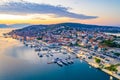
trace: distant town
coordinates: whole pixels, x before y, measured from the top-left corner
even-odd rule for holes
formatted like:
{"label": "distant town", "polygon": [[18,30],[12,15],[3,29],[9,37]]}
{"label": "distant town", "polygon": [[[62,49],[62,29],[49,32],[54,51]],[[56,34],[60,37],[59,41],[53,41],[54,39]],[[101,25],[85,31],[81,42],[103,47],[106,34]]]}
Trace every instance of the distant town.
{"label": "distant town", "polygon": [[[70,55],[66,58],[64,59],[56,58],[52,61],[48,62],[48,64],[55,63],[56,63],[61,66],[70,64],[74,63],[73,60],[74,58],[78,58],[81,60],[85,61],[92,66],[96,68],[100,69],[105,72],[112,76],[117,78],[120,79],[120,36],[112,35],[113,34],[109,35],[106,33],[113,31],[113,33],[115,33],[115,29],[110,29],[113,27],[107,27],[105,31],[105,28],[101,29],[97,26],[97,27],[89,29],[89,27],[79,27],[78,24],[73,26],[73,22],[72,24],[68,23],[69,24],[62,24],[47,26],[49,25],[35,25],[23,28],[24,29],[13,30],[12,32],[5,34],[4,35],[5,38],[10,37],[19,40],[25,44],[27,46],[29,46],[35,48],[35,52],[36,50],[38,52],[38,56],[42,58],[44,55],[42,51],[47,51],[46,54],[47,57],[54,56],[53,54],[57,52],[61,52],[64,54],[65,54],[69,53]],[[116,31],[116,33],[119,33],[120,29],[119,27]],[[75,56],[76,57],[72,57],[70,56],[71,54]],[[82,25],[85,26],[87,25]],[[71,26],[73,27],[70,27]]]}

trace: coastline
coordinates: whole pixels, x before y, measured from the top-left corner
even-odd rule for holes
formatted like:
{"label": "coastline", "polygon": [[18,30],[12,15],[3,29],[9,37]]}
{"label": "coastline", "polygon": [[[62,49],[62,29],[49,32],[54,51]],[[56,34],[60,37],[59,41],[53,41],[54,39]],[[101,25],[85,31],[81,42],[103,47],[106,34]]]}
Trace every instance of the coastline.
{"label": "coastline", "polygon": [[[14,46],[18,44],[19,42],[20,41],[10,38],[3,38],[5,37],[1,34],[6,33],[7,33],[13,30],[14,30],[14,28],[12,29],[0,29],[0,41],[1,47],[0,48],[1,52],[0,52],[1,54],[3,50],[4,51],[6,48]],[[119,80],[120,80],[120,76],[117,75],[112,73],[113,72],[107,71],[109,70],[99,68],[99,66],[97,64],[90,62],[87,60],[84,61],[87,62],[89,65],[95,67],[93,68],[97,68],[106,73],[109,75],[110,75],[118,79]],[[12,45],[11,46],[11,44],[12,44]]]}
{"label": "coastline", "polygon": [[[91,66],[97,69],[99,69],[105,73],[106,73],[111,76],[116,78],[116,79],[120,80],[120,76],[117,75],[113,73],[112,72],[105,69],[101,69],[98,65],[90,62],[86,60],[83,60]],[[80,59],[80,58],[79,57],[79,59]]]}

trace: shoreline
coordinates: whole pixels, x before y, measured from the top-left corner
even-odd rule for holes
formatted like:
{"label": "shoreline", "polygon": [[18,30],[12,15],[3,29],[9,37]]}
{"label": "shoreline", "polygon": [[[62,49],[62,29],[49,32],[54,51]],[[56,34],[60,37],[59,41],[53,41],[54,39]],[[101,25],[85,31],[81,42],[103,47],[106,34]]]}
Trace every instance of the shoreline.
{"label": "shoreline", "polygon": [[[105,69],[98,68],[100,67],[98,66],[97,66],[85,60],[82,61],[84,61],[91,66],[102,71],[107,74],[119,80],[120,80],[120,76],[117,75]],[[80,59],[80,58],[79,57],[79,59]]]}
{"label": "shoreline", "polygon": [[[4,38],[2,34],[5,33],[7,33],[13,30],[16,30],[14,29],[8,28],[6,29],[0,28],[0,31],[3,31],[1,32],[0,33],[1,33],[0,36],[0,41],[2,41],[6,42],[1,44],[4,45],[6,44],[6,46],[0,47],[1,50],[6,48],[9,47],[10,47],[8,43],[14,43],[13,46],[18,43],[13,41],[15,41],[19,42],[17,41],[19,40],[15,40],[11,38]],[[98,65],[91,62],[88,61],[90,60],[82,60],[86,62],[91,66],[95,68],[99,69],[104,72],[111,76],[112,76],[118,79],[119,80],[120,80],[120,76],[117,75],[105,69],[98,68],[100,67]],[[79,57],[79,59],[80,59],[80,58]]]}

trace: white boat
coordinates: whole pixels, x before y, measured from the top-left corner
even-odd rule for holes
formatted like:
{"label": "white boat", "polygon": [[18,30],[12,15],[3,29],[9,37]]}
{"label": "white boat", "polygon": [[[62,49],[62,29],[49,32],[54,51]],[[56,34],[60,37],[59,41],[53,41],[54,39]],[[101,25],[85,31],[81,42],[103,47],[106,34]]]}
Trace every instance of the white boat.
{"label": "white boat", "polygon": [[59,66],[63,66],[62,62],[61,61],[57,61],[57,63]]}
{"label": "white boat", "polygon": [[38,53],[39,58],[40,57],[42,57],[44,56],[40,53]]}
{"label": "white boat", "polygon": [[50,55],[51,56],[53,56],[52,52]]}
{"label": "white boat", "polygon": [[73,62],[73,60],[71,59],[67,59],[67,62],[70,64],[74,63]]}
{"label": "white boat", "polygon": [[61,61],[63,64],[68,65],[68,62],[65,60],[61,60]]}

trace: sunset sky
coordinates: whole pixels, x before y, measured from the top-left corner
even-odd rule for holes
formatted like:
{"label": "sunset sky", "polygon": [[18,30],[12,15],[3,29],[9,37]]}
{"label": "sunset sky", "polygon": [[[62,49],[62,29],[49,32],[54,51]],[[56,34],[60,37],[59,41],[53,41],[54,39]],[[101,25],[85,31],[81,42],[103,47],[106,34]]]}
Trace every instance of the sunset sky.
{"label": "sunset sky", "polygon": [[0,24],[11,24],[22,23],[39,24],[49,24],[65,22],[74,22],[90,24],[105,25],[109,25],[120,26],[120,0],[0,0]]}

